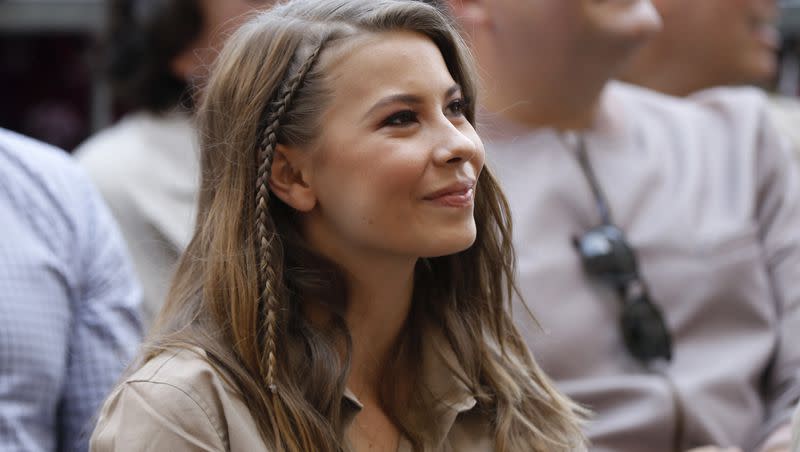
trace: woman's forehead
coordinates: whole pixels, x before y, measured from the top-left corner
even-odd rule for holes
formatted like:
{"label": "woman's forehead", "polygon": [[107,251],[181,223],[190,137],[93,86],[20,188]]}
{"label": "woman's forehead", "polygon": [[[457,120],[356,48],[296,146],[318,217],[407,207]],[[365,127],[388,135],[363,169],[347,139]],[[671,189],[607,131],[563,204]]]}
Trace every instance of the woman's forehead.
{"label": "woman's forehead", "polygon": [[433,99],[440,100],[456,83],[450,73],[438,47],[424,35],[407,32],[392,32],[379,35],[373,39],[361,42],[341,55],[329,71],[329,87],[333,93],[332,109],[339,113],[343,110],[351,111],[360,118],[376,104],[386,97],[410,96],[419,99]]}
{"label": "woman's forehead", "polygon": [[356,39],[342,48],[336,50],[329,60],[326,54],[325,70],[332,79],[345,83],[354,82],[367,86],[397,83],[401,81],[411,82],[434,76],[434,80],[444,77],[452,80],[440,50],[430,38],[419,33],[408,31],[390,31],[392,32],[372,33]]}

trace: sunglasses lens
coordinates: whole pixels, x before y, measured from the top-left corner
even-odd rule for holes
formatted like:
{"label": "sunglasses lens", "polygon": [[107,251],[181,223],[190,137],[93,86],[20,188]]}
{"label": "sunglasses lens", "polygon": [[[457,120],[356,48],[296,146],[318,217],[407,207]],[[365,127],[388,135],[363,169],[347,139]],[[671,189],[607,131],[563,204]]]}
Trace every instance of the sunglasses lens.
{"label": "sunglasses lens", "polygon": [[622,312],[621,319],[621,326],[625,343],[631,354],[639,360],[646,363],[658,358],[671,360],[671,341],[663,318],[658,308],[644,295],[635,298],[627,302]]}
{"label": "sunglasses lens", "polygon": [[636,278],[636,262],[633,252],[627,243],[621,230],[611,225],[601,225],[588,231],[574,242],[588,273],[609,280],[615,284],[624,284]]}

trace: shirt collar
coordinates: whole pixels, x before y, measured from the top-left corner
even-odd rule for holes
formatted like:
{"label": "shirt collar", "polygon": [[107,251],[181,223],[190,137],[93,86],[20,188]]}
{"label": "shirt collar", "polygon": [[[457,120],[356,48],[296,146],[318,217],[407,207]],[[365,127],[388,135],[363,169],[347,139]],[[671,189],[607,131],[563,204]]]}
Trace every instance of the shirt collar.
{"label": "shirt collar", "polygon": [[[420,385],[412,390],[425,400],[431,402],[430,404],[436,412],[437,423],[431,426],[430,435],[436,442],[435,446],[440,446],[445,440],[459,414],[469,411],[478,404],[472,392],[464,383],[467,379],[465,372],[449,343],[440,331],[433,329],[423,334],[421,363],[422,371]],[[363,405],[349,388],[345,388],[343,399],[345,428],[348,428],[359,412],[363,409]]]}

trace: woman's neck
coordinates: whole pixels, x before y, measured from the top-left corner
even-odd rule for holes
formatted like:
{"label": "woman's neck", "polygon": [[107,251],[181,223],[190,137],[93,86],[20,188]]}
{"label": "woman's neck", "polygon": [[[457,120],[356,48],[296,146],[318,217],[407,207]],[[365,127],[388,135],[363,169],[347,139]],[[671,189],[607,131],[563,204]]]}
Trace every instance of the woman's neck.
{"label": "woman's neck", "polygon": [[[308,220],[304,228],[304,235],[310,246],[319,255],[336,264],[346,284],[346,294],[344,318],[352,340],[348,385],[359,398],[364,394],[377,394],[382,370],[389,360],[410,312],[415,268],[418,257],[389,252],[389,250],[360,243],[346,242],[332,234],[329,229],[321,226],[324,222]],[[310,302],[306,307],[306,315],[313,324],[325,325],[329,316],[321,306]]]}
{"label": "woman's neck", "polygon": [[392,356],[411,309],[415,260],[400,259],[377,262],[361,262],[358,268],[347,268],[348,276],[348,300],[345,318],[352,340],[351,370],[348,379],[348,387],[360,398],[377,400],[381,383],[381,373]]}

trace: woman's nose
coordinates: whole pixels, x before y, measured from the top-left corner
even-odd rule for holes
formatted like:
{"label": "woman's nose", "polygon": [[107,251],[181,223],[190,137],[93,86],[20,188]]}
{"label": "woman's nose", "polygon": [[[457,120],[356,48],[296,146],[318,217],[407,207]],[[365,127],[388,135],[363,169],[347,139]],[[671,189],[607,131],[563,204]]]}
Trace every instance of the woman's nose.
{"label": "woman's nose", "polygon": [[481,151],[473,132],[469,134],[450,122],[442,132],[443,136],[434,153],[434,160],[437,165],[447,165],[466,162],[475,158]]}

